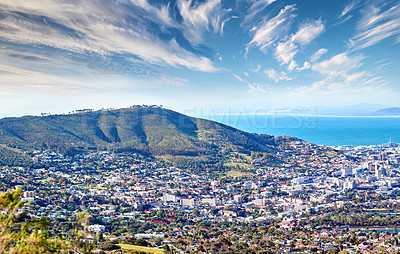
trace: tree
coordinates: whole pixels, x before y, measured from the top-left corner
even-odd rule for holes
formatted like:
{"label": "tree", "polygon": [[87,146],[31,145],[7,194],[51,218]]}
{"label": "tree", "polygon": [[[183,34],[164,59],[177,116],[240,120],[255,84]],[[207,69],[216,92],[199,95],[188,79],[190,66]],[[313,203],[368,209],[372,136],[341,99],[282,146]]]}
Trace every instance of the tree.
{"label": "tree", "polygon": [[61,235],[52,238],[47,230],[50,224],[48,220],[44,218],[38,219],[32,219],[27,216],[25,211],[26,205],[20,198],[22,192],[21,188],[16,190],[6,192],[0,194],[0,211],[4,211],[0,215],[0,253],[25,254],[58,253],[75,253],[86,254],[91,253],[94,248],[93,244],[88,244],[79,240],[82,233],[77,226],[84,227],[88,217],[81,213],[77,217],[75,227],[71,236],[68,240]]}
{"label": "tree", "polygon": [[20,198],[22,192],[20,188],[13,191],[0,194],[0,210],[4,211],[0,216],[0,253],[18,253],[22,254],[41,253],[64,252],[68,247],[68,243],[61,239],[51,238],[50,239],[46,230],[49,224],[47,220],[43,219],[35,220],[23,220],[25,213],[25,204]]}
{"label": "tree", "polygon": [[337,249],[335,248],[331,249],[326,253],[329,254],[338,254],[339,253]]}

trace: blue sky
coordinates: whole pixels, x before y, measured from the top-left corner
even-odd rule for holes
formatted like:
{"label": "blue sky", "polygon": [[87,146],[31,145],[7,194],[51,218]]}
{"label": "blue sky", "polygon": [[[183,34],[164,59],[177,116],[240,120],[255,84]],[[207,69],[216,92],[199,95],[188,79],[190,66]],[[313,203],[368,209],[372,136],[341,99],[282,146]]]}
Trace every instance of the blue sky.
{"label": "blue sky", "polygon": [[321,1],[307,0],[299,1],[265,0],[154,1],[148,0],[42,0],[28,1],[0,0],[0,115],[37,114],[41,112],[66,112],[80,108],[122,107],[137,104],[160,104],[183,112],[201,108],[214,109],[245,108],[249,110],[294,107],[336,106],[364,103],[400,106],[400,4],[396,1],[349,1],[331,0]]}

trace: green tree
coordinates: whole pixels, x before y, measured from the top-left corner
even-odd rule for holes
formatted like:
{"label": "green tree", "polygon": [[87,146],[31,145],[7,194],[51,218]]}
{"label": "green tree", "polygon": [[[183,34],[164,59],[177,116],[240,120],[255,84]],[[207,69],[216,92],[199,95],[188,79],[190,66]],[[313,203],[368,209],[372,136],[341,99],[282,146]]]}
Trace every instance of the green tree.
{"label": "green tree", "polygon": [[20,188],[13,191],[0,194],[0,210],[4,210],[0,217],[0,253],[16,253],[23,254],[64,252],[68,247],[68,243],[62,239],[50,238],[46,230],[49,224],[45,219],[33,220],[23,220],[25,213],[25,204],[20,198],[22,192]]}

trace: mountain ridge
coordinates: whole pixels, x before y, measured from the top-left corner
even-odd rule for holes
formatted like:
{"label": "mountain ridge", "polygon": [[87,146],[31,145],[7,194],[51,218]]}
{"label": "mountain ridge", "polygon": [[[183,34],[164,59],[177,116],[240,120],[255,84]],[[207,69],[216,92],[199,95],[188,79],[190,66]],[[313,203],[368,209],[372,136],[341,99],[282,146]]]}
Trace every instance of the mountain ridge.
{"label": "mountain ridge", "polygon": [[374,115],[379,116],[400,116],[400,108],[398,107],[392,107],[390,108],[386,108],[378,110],[374,112]]}
{"label": "mountain ridge", "polygon": [[17,149],[22,151],[40,149],[51,149],[66,153],[89,150],[102,150],[106,149],[120,151],[128,150],[156,156],[172,155],[177,156],[215,156],[223,152],[228,151],[243,153],[258,152],[273,153],[277,151],[278,142],[273,136],[262,134],[248,133],[217,122],[188,116],[165,108],[150,106],[134,106],[127,108],[95,111],[89,110],[72,114],[15,117],[0,118],[0,144],[6,149]]}

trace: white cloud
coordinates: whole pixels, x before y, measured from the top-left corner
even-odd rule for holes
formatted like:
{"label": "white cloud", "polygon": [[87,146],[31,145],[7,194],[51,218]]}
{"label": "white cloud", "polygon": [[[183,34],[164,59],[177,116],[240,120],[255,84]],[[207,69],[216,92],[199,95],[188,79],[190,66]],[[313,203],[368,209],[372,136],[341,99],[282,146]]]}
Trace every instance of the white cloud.
{"label": "white cloud", "polygon": [[258,14],[264,10],[265,8],[277,0],[255,0],[253,1],[252,1],[251,5],[247,10],[248,13],[245,18],[244,22],[246,23],[252,21],[255,17]]}
{"label": "white cloud", "polygon": [[160,78],[161,81],[170,86],[178,86],[176,87],[186,86],[189,81],[189,80],[181,78],[175,77],[171,77],[165,76]]}
{"label": "white cloud", "polygon": [[[145,22],[133,12],[124,9],[107,1],[95,2],[87,1],[75,5],[65,0],[54,1],[44,0],[38,0],[33,2],[4,0],[0,2],[0,8],[8,12],[6,17],[0,18],[0,38],[5,41],[13,43],[43,45],[70,51],[81,54],[94,53],[100,54],[105,56],[115,54],[124,54],[136,56],[151,64],[160,65],[183,66],[190,69],[209,72],[217,71],[210,59],[198,56],[181,47],[174,39],[167,41],[162,40],[146,30]],[[135,5],[153,13],[167,25],[173,23],[168,13],[168,5],[158,8],[150,6],[146,0],[134,1]],[[46,21],[39,21],[32,19],[29,15],[44,16]],[[132,19],[137,20],[138,24],[134,25],[126,22],[125,19]],[[198,14],[193,22],[200,19],[202,15]],[[62,25],[49,25],[49,21]],[[28,15],[18,14],[23,13]]]}
{"label": "white cloud", "polygon": [[345,81],[347,83],[357,82],[368,76],[370,75],[367,72],[363,71],[361,72],[357,72],[347,75],[346,74]]}
{"label": "white cloud", "polygon": [[293,79],[289,77],[288,78],[287,73],[283,72],[285,71],[278,72],[274,69],[271,68],[264,71],[264,72],[267,76],[270,79],[276,82],[282,81],[280,80],[287,81],[291,80]]}
{"label": "white cloud", "polygon": [[251,67],[249,70],[254,73],[258,73],[260,71],[261,67],[261,65],[259,64],[255,67]]}
{"label": "white cloud", "polygon": [[275,58],[282,64],[289,64],[288,69],[290,71],[294,69],[297,65],[293,61],[294,57],[299,51],[299,46],[305,46],[309,44],[313,40],[319,36],[325,29],[320,18],[319,20],[307,22],[300,26],[300,27],[296,33],[291,35],[288,40],[284,40],[278,43],[275,50]]}
{"label": "white cloud", "polygon": [[297,63],[293,60],[291,60],[287,68],[289,72],[293,71],[297,66]]}
{"label": "white cloud", "polygon": [[6,65],[0,65],[0,72],[4,73],[0,77],[0,83],[3,84],[0,88],[1,92],[9,91],[15,92],[28,91],[33,89],[37,91],[50,91],[55,92],[59,91],[71,93],[80,89],[89,89],[91,90],[98,89],[102,90],[102,88],[75,78],[70,78],[57,75],[44,73],[39,71],[35,71],[27,69]]}
{"label": "white cloud", "polygon": [[350,56],[346,53],[341,53],[327,60],[316,63],[312,66],[312,70],[316,71],[326,76],[325,78],[312,84],[312,89],[319,89],[323,87],[333,89],[341,88],[351,86],[358,84],[361,84],[373,75],[365,71],[356,71],[362,66],[362,62],[364,58],[362,55],[356,55]]}
{"label": "white cloud", "polygon": [[320,18],[319,20],[313,21],[308,22],[300,26],[299,30],[292,37],[292,41],[295,42],[299,43],[301,45],[307,45],[321,34],[324,32],[325,28]]}
{"label": "white cloud", "polygon": [[375,45],[388,38],[394,37],[395,43],[400,43],[398,39],[400,35],[400,4],[396,4],[385,11],[373,5],[371,5],[363,11],[363,15],[357,27],[357,34],[349,40],[349,46],[352,51],[354,51],[366,48]]}
{"label": "white cloud", "polygon": [[310,57],[310,60],[312,63],[318,61],[322,55],[326,54],[328,51],[327,49],[323,48],[321,48]]}
{"label": "white cloud", "polygon": [[296,32],[290,36],[282,37],[288,31],[293,20],[296,15],[292,12],[296,11],[295,5],[286,5],[275,17],[268,19],[264,19],[262,23],[260,23],[258,27],[254,27],[249,31],[254,34],[251,41],[247,44],[246,53],[250,46],[256,46],[264,51],[269,47],[275,45],[274,56],[280,64],[289,64],[288,69],[290,72],[298,66],[294,61],[294,58],[299,51],[299,47],[303,47],[307,45],[325,31],[325,27],[320,19],[303,23]]}
{"label": "white cloud", "polygon": [[251,31],[255,33],[252,39],[248,44],[248,46],[256,46],[264,49],[269,46],[273,43],[280,38],[281,34],[288,30],[290,24],[292,20],[295,16],[293,12],[295,9],[295,5],[288,5],[281,9],[280,11],[276,16],[268,20],[266,18],[258,27],[254,27]]}
{"label": "white cloud", "polygon": [[296,70],[300,72],[300,71],[307,70],[311,68],[311,64],[309,62],[305,61],[303,65],[304,66],[300,68],[296,68]]}
{"label": "white cloud", "polygon": [[356,4],[356,2],[352,1],[354,2],[352,2],[345,6],[345,7],[342,11],[339,17],[340,18],[344,17],[345,16],[355,8]]}
{"label": "white cloud", "polygon": [[288,40],[288,41],[278,43],[278,44],[276,47],[275,52],[274,54],[276,59],[282,64],[287,64],[291,62],[294,57],[298,52],[299,51],[297,46],[294,44],[292,40]]}
{"label": "white cloud", "polygon": [[350,71],[360,67],[362,65],[362,61],[364,57],[360,55],[353,56],[349,56],[345,53],[341,53],[341,54],[336,55],[329,59],[318,63],[316,63],[312,66],[312,70],[316,71],[323,74],[331,76],[338,76],[347,74]]}
{"label": "white cloud", "polygon": [[254,83],[252,84],[248,84],[249,89],[249,93],[256,94],[260,93],[264,93],[266,92],[262,87],[260,84]]}
{"label": "white cloud", "polygon": [[[241,77],[235,74],[232,74],[234,78],[240,82],[247,84],[248,89],[249,88],[248,92],[252,94],[261,93],[265,93],[265,91],[260,84],[256,83],[253,83],[245,80]],[[244,74],[247,76],[249,75]]]}
{"label": "white cloud", "polygon": [[235,17],[224,19],[226,13],[230,12],[230,10],[225,10],[221,8],[221,0],[209,0],[202,3],[197,3],[193,4],[192,0],[178,0],[177,5],[179,12],[183,19],[183,24],[184,28],[183,32],[185,35],[186,39],[195,44],[197,44],[203,41],[203,36],[204,31],[209,31],[210,27],[212,28],[215,33],[223,34],[223,29],[225,25],[230,19]]}
{"label": "white cloud", "polygon": [[179,25],[170,17],[169,4],[160,6],[160,8],[158,8],[150,4],[149,4],[147,0],[131,0],[131,3],[146,10],[149,14],[149,18],[157,19],[164,25],[177,27]]}
{"label": "white cloud", "polygon": [[248,82],[244,80],[244,79],[239,76],[235,74],[232,74],[236,80],[237,80],[244,83],[248,83]]}
{"label": "white cloud", "polygon": [[379,84],[384,82],[386,81],[384,81],[382,76],[378,76],[376,77],[375,77],[368,79],[365,81],[363,82],[366,84]]}

